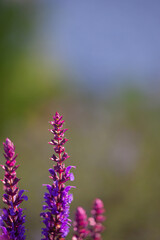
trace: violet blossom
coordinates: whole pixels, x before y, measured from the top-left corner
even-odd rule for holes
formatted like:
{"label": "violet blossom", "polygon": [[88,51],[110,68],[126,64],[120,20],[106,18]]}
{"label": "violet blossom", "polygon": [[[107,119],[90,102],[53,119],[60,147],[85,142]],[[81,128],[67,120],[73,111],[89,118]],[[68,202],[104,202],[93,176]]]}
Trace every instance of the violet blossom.
{"label": "violet blossom", "polygon": [[44,212],[41,213],[41,217],[43,218],[43,223],[45,224],[45,228],[42,228],[43,240],[58,240],[66,237],[68,233],[71,220],[69,218],[69,210],[70,206],[69,205],[73,199],[72,194],[68,194],[72,186],[66,186],[65,183],[70,180],[70,181],[74,181],[74,175],[70,171],[72,167],[75,168],[74,166],[70,166],[66,167],[64,161],[69,157],[65,150],[64,144],[69,140],[63,137],[67,129],[63,129],[63,125],[64,121],[57,111],[54,117],[53,115],[53,120],[49,123],[54,127],[49,131],[54,134],[53,139],[48,143],[52,145],[55,152],[50,159],[57,164],[52,166],[54,167],[49,169],[50,177],[53,180],[52,185],[47,184],[45,185],[48,191],[44,194],[45,204],[43,207]]}
{"label": "violet blossom", "polygon": [[2,220],[3,220],[4,228],[3,226],[1,227],[2,231],[2,234],[0,239],[8,239],[8,234],[10,239],[15,240],[24,240],[25,238],[25,226],[24,228],[25,217],[23,214],[23,209],[19,207],[19,204],[24,201],[22,200],[28,200],[27,196],[23,195],[24,191],[25,190],[19,190],[18,185],[19,180],[20,180],[16,175],[16,171],[19,166],[20,165],[16,165],[16,161],[17,155],[15,155],[15,148],[13,143],[7,138],[5,142],[4,144],[3,142],[4,148],[4,155],[6,159],[6,161],[5,165],[1,165],[1,166],[5,171],[4,179],[2,181],[4,185],[4,189],[5,193],[3,196],[3,201],[7,206],[7,207],[3,209]]}

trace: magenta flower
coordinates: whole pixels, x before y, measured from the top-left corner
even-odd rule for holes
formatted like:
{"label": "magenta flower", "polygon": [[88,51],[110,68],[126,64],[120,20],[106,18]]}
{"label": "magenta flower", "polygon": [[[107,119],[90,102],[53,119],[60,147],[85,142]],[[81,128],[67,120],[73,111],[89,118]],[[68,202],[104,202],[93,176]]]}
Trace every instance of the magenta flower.
{"label": "magenta flower", "polygon": [[66,167],[64,161],[69,157],[65,150],[64,144],[69,140],[63,137],[67,129],[62,129],[64,121],[57,111],[54,117],[53,115],[53,121],[50,122],[53,127],[53,129],[49,131],[54,134],[54,137],[49,144],[53,145],[54,150],[55,152],[50,159],[56,163],[53,167],[49,169],[50,177],[53,180],[52,185],[47,184],[45,185],[48,191],[44,195],[45,203],[46,203],[43,207],[44,212],[41,213],[41,216],[45,225],[45,228],[42,228],[42,234],[44,235],[43,240],[57,240],[61,238],[65,238],[69,231],[70,220],[69,217],[69,210],[70,206],[69,205],[73,199],[72,194],[68,194],[72,186],[66,186],[65,183],[70,180],[70,181],[74,181],[74,175],[70,171],[72,167],[75,168],[74,166],[70,166]]}
{"label": "magenta flower", "polygon": [[88,221],[86,212],[82,207],[78,207],[76,210],[75,216],[75,220],[73,224],[74,232],[74,236],[73,234],[72,240],[82,240],[86,238],[88,236],[89,232],[87,228],[88,224]]}
{"label": "magenta flower", "polygon": [[[23,209],[19,207],[19,204],[24,201],[22,200],[28,200],[27,196],[23,195],[24,191],[25,190],[19,190],[18,185],[19,180],[21,180],[16,177],[16,171],[19,166],[20,165],[16,165],[16,161],[17,155],[15,155],[15,148],[13,143],[7,138],[5,143],[3,143],[4,145],[4,151],[5,151],[4,155],[6,159],[6,161],[5,165],[1,165],[1,166],[5,171],[4,179],[2,181],[4,185],[4,189],[5,193],[3,196],[3,201],[7,206],[7,207],[3,209],[2,219],[5,227],[3,229],[4,237],[7,237],[6,233],[7,234],[9,235],[10,239],[15,240],[24,240],[25,238],[25,226],[24,228],[25,217],[23,214]],[[5,229],[6,229],[7,232],[5,232]]]}
{"label": "magenta flower", "polygon": [[102,200],[97,198],[97,199],[94,200],[93,205],[91,212],[92,216],[93,217],[89,218],[89,222],[91,227],[91,236],[93,240],[102,240],[101,234],[104,230],[104,225],[103,227],[102,222],[106,219],[103,214],[104,214],[105,211],[103,202],[102,201]]}

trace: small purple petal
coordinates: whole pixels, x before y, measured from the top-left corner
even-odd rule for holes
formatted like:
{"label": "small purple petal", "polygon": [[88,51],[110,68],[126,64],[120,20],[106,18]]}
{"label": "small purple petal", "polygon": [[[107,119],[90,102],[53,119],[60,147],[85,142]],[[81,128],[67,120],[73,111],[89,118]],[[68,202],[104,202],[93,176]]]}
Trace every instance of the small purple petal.
{"label": "small purple petal", "polygon": [[70,173],[70,181],[74,181],[74,174],[72,173]]}

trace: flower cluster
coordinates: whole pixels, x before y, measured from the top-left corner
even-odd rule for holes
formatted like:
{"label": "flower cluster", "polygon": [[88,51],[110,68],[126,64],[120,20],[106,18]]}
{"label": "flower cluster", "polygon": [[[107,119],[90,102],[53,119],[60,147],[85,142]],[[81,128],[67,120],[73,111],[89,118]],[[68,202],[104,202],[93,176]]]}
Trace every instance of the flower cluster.
{"label": "flower cluster", "polygon": [[4,189],[5,193],[3,196],[3,201],[7,206],[7,207],[3,209],[3,213],[2,218],[7,232],[5,232],[5,228],[2,229],[3,233],[2,235],[6,235],[8,233],[10,239],[17,240],[24,240],[25,238],[25,226],[24,228],[25,217],[23,214],[23,209],[19,207],[19,204],[24,201],[22,200],[28,200],[27,196],[23,195],[24,191],[25,190],[19,190],[18,185],[18,183],[20,179],[16,177],[16,171],[19,166],[20,165],[16,165],[16,161],[17,155],[15,155],[15,148],[13,143],[7,138],[5,143],[3,143],[4,145],[4,155],[6,159],[6,161],[5,165],[1,165],[1,166],[5,171],[4,179],[2,181],[4,185]]}
{"label": "flower cluster", "polygon": [[[50,178],[53,184],[43,184],[46,186],[47,190],[44,195],[44,199],[43,212],[40,214],[45,225],[42,229],[42,240],[64,240],[68,234],[71,223],[69,216],[70,204],[74,198],[69,192],[73,186],[66,185],[66,181],[74,181],[74,175],[69,171],[76,166],[65,166],[65,160],[69,157],[65,150],[64,144],[69,140],[63,136],[67,129],[63,129],[64,121],[57,111],[54,117],[53,115],[53,121],[50,122],[53,128],[49,131],[54,135],[53,139],[48,143],[52,145],[55,152],[50,159],[54,162],[53,168],[49,168]],[[23,209],[19,206],[24,200],[28,200],[27,196],[24,195],[24,190],[19,190],[18,183],[20,179],[16,177],[16,171],[20,165],[16,165],[16,160],[17,156],[15,153],[15,146],[8,137],[3,144],[4,146],[4,156],[6,160],[5,165],[0,165],[4,171],[4,177],[2,181],[5,194],[3,194],[3,201],[6,205],[0,213],[0,240],[25,240],[25,229],[24,225],[25,221],[25,217],[23,214]],[[74,233],[73,234],[72,240],[81,240],[90,238],[94,240],[102,240],[101,233],[104,229],[102,222],[106,219],[103,215],[104,211],[104,207],[103,202],[99,199],[95,199],[91,212],[92,217],[88,218],[86,212],[82,207],[78,207],[75,214],[75,218],[73,224]]]}
{"label": "flower cluster", "polygon": [[105,211],[103,202],[102,201],[102,200],[97,198],[97,199],[94,200],[93,205],[91,212],[92,216],[93,217],[89,218],[90,224],[92,228],[91,229],[91,236],[93,239],[94,240],[101,240],[102,238],[101,239],[101,234],[104,230],[104,225],[103,227],[102,223],[105,219],[104,215],[103,215]]}
{"label": "flower cluster", "polygon": [[90,237],[94,240],[102,240],[101,233],[103,232],[104,228],[104,227],[102,224],[102,223],[105,219],[105,218],[103,214],[105,211],[104,206],[102,200],[97,198],[97,199],[94,200],[93,205],[91,212],[91,216],[92,217],[88,218],[85,211],[82,207],[78,207],[75,213],[75,220],[73,224],[74,229],[74,233],[72,239],[73,240],[82,240],[87,238]]}
{"label": "flower cluster", "polygon": [[73,181],[74,177],[73,173],[70,173],[71,168],[75,166],[71,166],[65,167],[64,161],[69,157],[65,150],[64,144],[69,140],[63,137],[67,129],[62,129],[64,121],[57,111],[54,117],[53,115],[53,121],[50,122],[53,127],[54,128],[49,131],[54,134],[54,137],[49,144],[53,145],[54,150],[55,152],[50,159],[56,163],[53,167],[49,169],[50,177],[53,180],[52,185],[46,184],[48,192],[44,194],[45,203],[46,203],[43,207],[44,212],[41,213],[41,216],[46,227],[42,229],[42,234],[44,235],[44,239],[50,240],[54,240],[66,237],[69,231],[70,220],[69,217],[69,205],[73,199],[72,194],[69,194],[69,190],[71,189],[71,186],[65,186],[65,184],[68,180]]}
{"label": "flower cluster", "polygon": [[87,236],[89,232],[87,228],[88,224],[88,221],[86,212],[82,207],[78,207],[75,213],[75,220],[73,224],[74,230],[74,234],[72,238],[72,240],[83,240],[86,236],[87,238]]}

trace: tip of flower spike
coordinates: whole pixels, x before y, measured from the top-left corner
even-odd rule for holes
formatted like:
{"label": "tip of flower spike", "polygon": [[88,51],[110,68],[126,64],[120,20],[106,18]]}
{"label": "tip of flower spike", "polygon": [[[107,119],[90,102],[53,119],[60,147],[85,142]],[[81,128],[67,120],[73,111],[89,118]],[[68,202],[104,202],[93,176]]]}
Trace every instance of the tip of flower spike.
{"label": "tip of flower spike", "polygon": [[14,145],[12,141],[8,138],[7,137],[5,142],[3,142],[3,144],[4,146],[14,149]]}
{"label": "tip of flower spike", "polygon": [[53,118],[56,122],[58,120],[59,121],[63,118],[63,114],[61,117],[60,115],[57,111],[54,116],[53,114]]}
{"label": "tip of flower spike", "polygon": [[9,138],[6,138],[6,140],[5,144],[12,146],[13,146],[13,144]]}
{"label": "tip of flower spike", "polygon": [[[97,215],[97,221],[102,222],[106,219],[102,214],[106,211],[105,210],[103,202],[101,199],[98,198],[94,200],[93,205],[91,212],[92,215],[94,215],[92,216]],[[99,216],[99,220],[98,218]]]}
{"label": "tip of flower spike", "polygon": [[3,142],[5,155],[6,158],[12,158],[14,156],[15,152],[15,146],[14,145],[9,138],[8,139],[7,137],[5,142]]}
{"label": "tip of flower spike", "polygon": [[77,209],[77,211],[79,214],[86,215],[86,211],[80,206],[78,206]]}
{"label": "tip of flower spike", "polygon": [[84,232],[85,234],[85,232],[87,233],[85,228],[87,227],[88,223],[87,215],[85,210],[80,206],[78,207],[77,207],[75,215],[75,221],[76,221],[78,226],[85,231]]}
{"label": "tip of flower spike", "polygon": [[96,198],[93,203],[94,207],[97,208],[102,208],[103,210],[104,206],[104,205],[101,199],[97,198]]}
{"label": "tip of flower spike", "polygon": [[56,110],[55,116],[59,116],[60,115]]}

